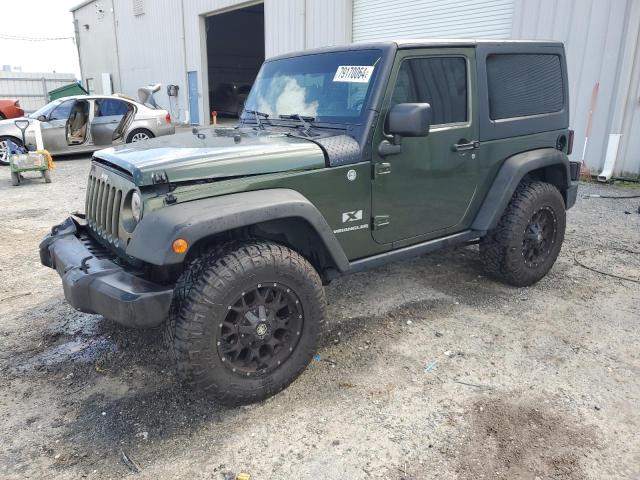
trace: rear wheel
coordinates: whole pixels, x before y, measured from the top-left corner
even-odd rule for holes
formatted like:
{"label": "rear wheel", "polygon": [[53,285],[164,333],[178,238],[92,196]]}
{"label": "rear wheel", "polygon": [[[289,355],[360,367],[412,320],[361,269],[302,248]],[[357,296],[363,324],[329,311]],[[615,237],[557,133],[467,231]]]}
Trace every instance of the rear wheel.
{"label": "rear wheel", "polygon": [[0,165],[9,165],[9,148],[8,141],[10,141],[21,147],[23,146],[22,141],[14,137],[4,136],[0,136]]}
{"label": "rear wheel", "polygon": [[43,172],[42,170],[42,175],[46,183],[51,183],[51,179],[50,170],[44,170]]}
{"label": "rear wheel", "polygon": [[555,186],[541,181],[525,181],[519,185],[497,226],[482,239],[480,245],[480,253],[484,268],[491,275],[509,284],[516,286],[526,286],[534,284],[547,274],[558,257],[564,237],[566,221],[565,205],[561,194]]}
{"label": "rear wheel", "polygon": [[14,186],[19,186],[21,182],[20,174],[16,172],[11,172],[11,178],[13,187]]}
{"label": "rear wheel", "polygon": [[146,129],[135,129],[129,133],[126,139],[126,143],[133,143],[154,138],[153,133]]}
{"label": "rear wheel", "polygon": [[289,385],[308,365],[317,347],[320,328],[325,316],[326,302],[320,277],[311,264],[294,250],[272,242],[253,241],[249,243],[232,246],[202,257],[202,261],[192,263],[185,273],[191,284],[181,283],[181,291],[175,293],[180,309],[170,318],[168,338],[173,337],[173,349],[179,373],[189,384],[222,403],[235,404],[255,402],[277,393]]}

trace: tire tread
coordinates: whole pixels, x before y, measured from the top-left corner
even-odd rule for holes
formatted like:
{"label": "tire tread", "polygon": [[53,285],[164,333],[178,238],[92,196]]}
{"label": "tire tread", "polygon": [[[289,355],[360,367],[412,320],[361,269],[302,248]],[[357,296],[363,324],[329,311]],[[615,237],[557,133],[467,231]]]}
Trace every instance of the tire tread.
{"label": "tire tread", "polygon": [[[214,304],[234,282],[262,265],[271,265],[276,272],[283,266],[297,271],[312,282],[314,296],[312,303],[319,307],[321,313],[312,319],[318,324],[317,332],[326,315],[326,302],[324,292],[319,275],[310,263],[298,253],[286,247],[272,242],[257,240],[242,243],[232,242],[210,250],[192,261],[177,282],[170,314],[165,330],[165,339],[171,355],[175,362],[179,376],[193,389],[205,391],[208,396],[222,403],[233,405],[257,401],[277,393],[283,389],[305,369],[308,363],[299,362],[292,373],[290,381],[274,384],[265,379],[266,386],[247,392],[245,387],[231,384],[223,385],[215,383],[205,367],[199,363],[202,357],[202,351],[197,348],[197,340],[205,336],[206,322],[210,321],[205,314],[207,304]],[[311,343],[312,348],[304,355],[310,360],[317,346],[317,337]]]}
{"label": "tire tread", "polygon": [[[564,201],[558,189],[553,185],[545,182],[525,179],[519,184],[497,226],[480,240],[480,256],[484,270],[490,275],[513,286],[527,286],[533,284],[545,275],[554,263],[559,253],[564,236],[565,220]],[[545,262],[546,268],[541,275],[531,272],[517,255],[509,254],[520,247],[514,243],[519,237],[518,230],[529,222],[529,211],[544,198],[551,198],[558,205],[562,205],[562,211],[556,211],[557,216],[561,216],[557,239],[557,243],[550,256]]]}

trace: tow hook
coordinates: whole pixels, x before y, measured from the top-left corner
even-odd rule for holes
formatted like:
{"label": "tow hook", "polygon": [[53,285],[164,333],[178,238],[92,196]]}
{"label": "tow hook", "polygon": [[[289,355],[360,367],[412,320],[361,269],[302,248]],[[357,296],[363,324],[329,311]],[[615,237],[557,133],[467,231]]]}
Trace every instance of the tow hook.
{"label": "tow hook", "polygon": [[80,266],[78,267],[80,271],[81,271],[86,274],[87,273],[88,273],[89,266],[87,263],[89,260],[93,258],[93,256],[87,256],[82,259],[81,262]]}

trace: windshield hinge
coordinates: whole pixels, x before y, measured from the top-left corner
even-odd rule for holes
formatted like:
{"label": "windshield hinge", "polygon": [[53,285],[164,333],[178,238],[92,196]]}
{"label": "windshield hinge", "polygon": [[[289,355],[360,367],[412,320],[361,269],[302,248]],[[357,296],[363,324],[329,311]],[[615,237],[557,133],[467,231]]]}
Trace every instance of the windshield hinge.
{"label": "windshield hinge", "polygon": [[387,162],[382,162],[380,163],[375,163],[373,166],[373,177],[374,179],[378,177],[383,175],[390,174],[391,172],[391,164]]}
{"label": "windshield hinge", "polygon": [[153,172],[151,175],[151,179],[153,184],[160,184],[169,183],[168,177],[166,173],[167,172],[162,171],[160,172]]}

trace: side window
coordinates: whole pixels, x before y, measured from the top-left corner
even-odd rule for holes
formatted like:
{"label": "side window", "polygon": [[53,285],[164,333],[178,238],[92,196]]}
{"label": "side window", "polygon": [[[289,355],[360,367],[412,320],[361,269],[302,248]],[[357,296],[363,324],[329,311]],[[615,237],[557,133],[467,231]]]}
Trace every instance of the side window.
{"label": "side window", "polygon": [[95,111],[95,117],[118,116],[122,116],[126,114],[128,109],[127,105],[124,101],[111,99],[99,99],[94,103],[96,104]]}
{"label": "side window", "polygon": [[438,125],[467,122],[467,69],[465,57],[430,57],[407,59],[402,62],[398,75],[392,98],[392,103],[430,103],[432,110],[432,124]]}
{"label": "side window", "polygon": [[495,120],[522,117],[559,112],[563,109],[565,103],[561,62],[559,56],[554,54],[493,54],[488,57],[486,62],[489,96],[490,119]]}
{"label": "side window", "polygon": [[49,117],[49,120],[67,120],[71,112],[72,108],[75,103],[74,99],[73,100],[65,101],[58,105],[52,112]]}

